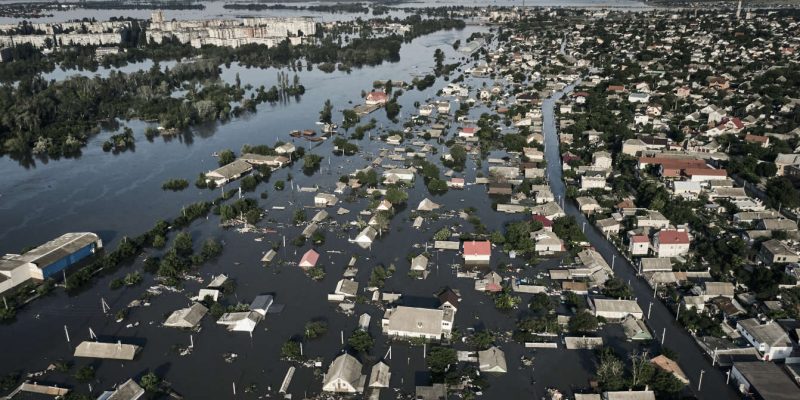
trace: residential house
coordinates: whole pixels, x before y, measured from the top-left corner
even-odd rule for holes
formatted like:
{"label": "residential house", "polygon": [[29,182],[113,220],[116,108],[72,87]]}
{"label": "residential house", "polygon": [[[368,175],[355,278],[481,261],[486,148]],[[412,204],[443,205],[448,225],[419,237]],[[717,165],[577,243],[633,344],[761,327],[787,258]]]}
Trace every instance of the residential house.
{"label": "residential house", "polygon": [[489,347],[489,349],[478,352],[478,357],[479,369],[481,372],[494,373],[506,373],[508,370],[505,356],[503,351],[495,346]]}
{"label": "residential house", "polygon": [[491,253],[491,241],[473,241],[463,242],[463,257],[465,263],[487,263],[490,261]]}
{"label": "residential house", "polygon": [[400,306],[386,310],[382,322],[382,328],[384,333],[390,337],[411,338],[419,338],[431,340],[439,340],[442,338],[449,338],[452,331],[455,311],[451,309],[434,309]]}
{"label": "residential house", "polygon": [[205,174],[206,179],[209,183],[213,181],[218,187],[239,178],[253,169],[253,166],[249,163],[241,159],[237,159],[230,163],[214,170],[210,171]]}
{"label": "residential house", "polygon": [[563,251],[565,250],[564,243],[555,233],[550,230],[541,229],[541,230],[531,233],[531,238],[535,241],[534,250],[538,255],[548,255]]}
{"label": "residential house", "polygon": [[746,362],[734,362],[730,372],[730,377],[736,384],[737,389],[748,398],[756,398],[766,400],[796,400],[800,394],[797,383],[776,364],[757,361],[750,361]]}
{"label": "residential house", "polygon": [[362,364],[354,357],[344,352],[333,361],[323,379],[322,391],[332,393],[362,393],[366,382],[366,375],[361,374]]}
{"label": "residential house", "polygon": [[579,209],[582,213],[587,214],[591,214],[597,211],[602,209],[599,203],[592,197],[581,196],[575,199]]}
{"label": "residential house", "polygon": [[314,268],[319,260],[320,255],[314,249],[310,249],[303,255],[299,262],[298,266],[305,269],[310,268]]}
{"label": "residential house", "polygon": [[377,230],[370,226],[367,226],[359,233],[353,241],[355,243],[359,246],[364,249],[370,248],[378,234]]}
{"label": "residential house", "polygon": [[632,235],[629,240],[628,250],[631,255],[636,256],[647,255],[649,251],[650,243],[650,238],[646,235]]}
{"label": "residential house", "polygon": [[192,306],[174,311],[167,319],[163,326],[179,328],[193,328],[199,324],[208,311],[207,307],[200,303],[194,303]]}
{"label": "residential house", "polygon": [[792,342],[785,330],[778,324],[772,321],[762,324],[754,317],[749,319],[739,320],[736,327],[737,331],[761,354],[763,360],[768,361],[783,359],[791,355],[793,347]]}
{"label": "residential house", "polygon": [[590,304],[593,312],[596,317],[603,317],[609,320],[621,321],[629,315],[640,320],[643,316],[643,312],[636,301],[632,300],[606,299],[596,298],[592,298]]}
{"label": "residential house", "polygon": [[762,243],[759,253],[760,257],[767,265],[793,263],[800,262],[800,256],[785,243],[782,240],[772,239]]}
{"label": "residential house", "polygon": [[388,97],[387,93],[379,91],[373,91],[368,93],[365,100],[365,105],[383,105],[387,103]]}
{"label": "residential house", "polygon": [[653,240],[653,252],[659,257],[675,257],[687,254],[689,252],[690,244],[690,240],[687,232],[678,230],[661,230],[654,235]]}

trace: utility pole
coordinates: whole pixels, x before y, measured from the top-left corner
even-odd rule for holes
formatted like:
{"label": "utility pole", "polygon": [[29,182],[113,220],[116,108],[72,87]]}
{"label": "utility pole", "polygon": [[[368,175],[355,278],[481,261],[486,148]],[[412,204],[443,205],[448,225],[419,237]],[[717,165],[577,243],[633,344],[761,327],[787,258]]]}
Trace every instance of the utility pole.
{"label": "utility pole", "polygon": [[698,384],[698,393],[701,389],[703,376],[704,376],[705,370],[701,370]]}
{"label": "utility pole", "polygon": [[648,312],[647,316],[648,320],[650,319],[652,307],[653,306],[653,302],[651,301],[650,300],[648,308]]}
{"label": "utility pole", "polygon": [[64,325],[64,329],[67,343],[70,343],[70,338],[69,333],[67,327],[67,325]]}
{"label": "utility pole", "polygon": [[661,345],[663,347],[665,341],[666,329],[667,328],[663,328],[662,332]]}

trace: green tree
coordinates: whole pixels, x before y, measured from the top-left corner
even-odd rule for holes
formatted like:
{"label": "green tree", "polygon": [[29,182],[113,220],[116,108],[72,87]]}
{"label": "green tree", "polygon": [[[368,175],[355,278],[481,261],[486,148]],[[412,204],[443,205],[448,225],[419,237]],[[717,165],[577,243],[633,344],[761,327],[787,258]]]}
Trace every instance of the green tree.
{"label": "green tree", "polygon": [[612,297],[619,299],[628,298],[632,297],[632,290],[630,286],[619,278],[617,277],[613,277],[605,282],[603,289],[603,293],[605,296]]}
{"label": "green tree", "polygon": [[319,320],[314,321],[310,321],[305,324],[304,333],[304,337],[307,339],[315,339],[320,337],[327,333],[328,327],[327,321]]}
{"label": "green tree", "polygon": [[451,365],[455,365],[458,361],[455,349],[439,346],[432,346],[426,360],[428,368],[434,376],[443,376]]}
{"label": "green tree", "polygon": [[141,377],[140,384],[142,388],[151,393],[156,393],[160,391],[161,380],[156,374],[151,371]]}
{"label": "green tree", "polygon": [[568,324],[568,328],[571,333],[578,334],[583,334],[590,333],[596,331],[598,326],[598,322],[597,318],[588,311],[584,310],[577,313],[576,315],[571,317]]}
{"label": "green tree", "polygon": [[485,350],[489,348],[493,345],[494,339],[493,333],[487,330],[483,330],[475,333],[467,339],[470,346],[476,350]]}
{"label": "green tree", "polygon": [[352,109],[346,109],[342,111],[343,117],[343,121],[342,126],[346,131],[355,126],[360,122],[360,118],[356,112]]}
{"label": "green tree", "polygon": [[357,329],[348,339],[348,344],[350,347],[358,352],[363,353],[368,352],[372,348],[374,344],[374,340],[369,333],[363,330]]}
{"label": "green tree", "polygon": [[223,166],[231,163],[235,161],[236,157],[232,150],[227,149],[218,153],[218,162],[219,166]]}
{"label": "green tree", "polygon": [[390,186],[386,192],[385,199],[394,205],[398,205],[406,202],[408,198],[408,193],[400,188],[394,186]]}
{"label": "green tree", "polygon": [[553,302],[549,296],[545,293],[535,293],[532,297],[529,303],[529,309],[533,312],[538,314],[542,314],[549,313],[554,307]]}
{"label": "green tree", "polygon": [[293,340],[289,340],[282,345],[281,350],[281,357],[289,360],[298,361],[302,359],[300,347],[300,342]]}
{"label": "green tree", "polygon": [[183,231],[177,234],[174,240],[173,246],[176,252],[180,256],[185,257],[190,256],[193,252],[192,237],[190,233]]}
{"label": "green tree", "polygon": [[800,194],[788,178],[781,176],[769,180],[766,186],[766,194],[769,205],[775,208],[796,208],[800,206]]}
{"label": "green tree", "polygon": [[332,123],[332,113],[333,107],[331,101],[327,98],[322,109],[319,114],[319,121],[323,123],[328,123],[328,124]]}
{"label": "green tree", "polygon": [[95,369],[91,366],[85,366],[75,371],[74,378],[78,381],[83,383],[88,382],[94,379],[95,375]]}

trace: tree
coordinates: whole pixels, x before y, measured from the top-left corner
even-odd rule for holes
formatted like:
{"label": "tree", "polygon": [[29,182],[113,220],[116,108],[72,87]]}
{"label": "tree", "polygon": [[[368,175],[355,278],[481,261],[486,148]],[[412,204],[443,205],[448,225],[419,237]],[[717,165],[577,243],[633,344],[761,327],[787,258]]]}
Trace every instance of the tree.
{"label": "tree", "polygon": [[784,207],[793,209],[800,206],[800,192],[796,189],[788,178],[781,176],[769,180],[766,186],[766,192],[768,203],[775,208],[780,208]]}
{"label": "tree", "polygon": [[374,340],[369,333],[363,330],[357,329],[348,339],[348,345],[353,349],[361,353],[368,352],[372,348],[374,344]]}
{"label": "tree", "polygon": [[158,392],[161,383],[161,379],[157,375],[151,371],[144,375],[140,380],[140,384],[142,388],[149,392],[154,393]]}
{"label": "tree", "polygon": [[253,175],[249,175],[242,178],[240,185],[241,189],[246,192],[250,192],[255,190],[259,182],[258,178],[257,178]]}
{"label": "tree", "polygon": [[484,330],[477,332],[468,338],[468,344],[476,350],[485,350],[491,347],[494,341],[494,335],[489,330]]}
{"label": "tree", "polygon": [[612,277],[605,282],[603,290],[603,293],[605,296],[612,297],[619,299],[628,298],[632,297],[632,290],[630,286],[619,278],[617,277]]}
{"label": "tree", "polygon": [[173,246],[176,252],[179,256],[186,257],[191,255],[193,251],[192,241],[192,237],[190,233],[186,232],[181,232],[176,235]]}
{"label": "tree", "polygon": [[321,161],[323,157],[315,154],[306,154],[303,158],[304,163],[302,167],[306,170],[313,170],[319,167]]}
{"label": "tree", "polygon": [[346,109],[342,111],[343,117],[343,121],[342,126],[346,131],[355,126],[360,122],[360,118],[356,112],[352,109]]}
{"label": "tree", "polygon": [[91,381],[95,376],[95,369],[91,366],[84,366],[76,371],[74,375],[75,379],[83,383]]}
{"label": "tree", "polygon": [[584,310],[577,313],[575,316],[571,317],[568,324],[568,328],[571,333],[580,334],[590,333],[595,331],[598,326],[598,322],[597,318],[588,311]]}
{"label": "tree", "polygon": [[519,296],[513,296],[508,288],[504,288],[502,291],[495,295],[494,299],[495,307],[499,310],[503,311],[507,311],[512,309],[518,305],[521,300]]}
{"label": "tree", "polygon": [[311,321],[305,324],[304,335],[305,339],[315,339],[320,337],[326,333],[328,329],[328,324],[324,321],[318,320],[316,321]]}
{"label": "tree", "polygon": [[539,314],[549,313],[554,307],[552,301],[549,296],[545,293],[535,293],[532,297],[529,303],[529,309],[533,312]]}
{"label": "tree", "polygon": [[426,364],[433,375],[442,377],[450,366],[456,364],[458,361],[455,349],[438,346],[432,346],[426,360]]}
{"label": "tree", "polygon": [[219,153],[218,154],[218,163],[220,167],[231,163],[235,161],[236,157],[232,150],[226,149]]}
{"label": "tree", "polygon": [[201,255],[204,260],[209,260],[214,258],[221,254],[222,250],[222,244],[212,239],[207,239],[203,244],[201,251]]}
{"label": "tree", "polygon": [[324,104],[323,108],[319,114],[319,120],[320,122],[329,124],[332,123],[332,113],[333,107],[331,102],[328,98]]}
{"label": "tree", "polygon": [[619,390],[624,387],[624,364],[613,353],[610,349],[601,349],[600,362],[597,369],[597,378],[602,388],[607,391]]}
{"label": "tree", "polygon": [[385,199],[391,203],[391,204],[396,205],[401,204],[406,202],[408,198],[408,194],[406,191],[394,186],[388,188],[386,192]]}
{"label": "tree", "polygon": [[289,340],[282,345],[281,350],[281,357],[290,360],[301,360],[302,358],[300,347],[300,342],[293,340]]}

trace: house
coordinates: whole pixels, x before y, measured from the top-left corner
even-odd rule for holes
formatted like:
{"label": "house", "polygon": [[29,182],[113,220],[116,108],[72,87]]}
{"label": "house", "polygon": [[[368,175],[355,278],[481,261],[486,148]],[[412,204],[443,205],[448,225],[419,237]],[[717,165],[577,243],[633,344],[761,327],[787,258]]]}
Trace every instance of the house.
{"label": "house", "polygon": [[226,325],[229,331],[233,331],[248,332],[252,333],[256,326],[263,318],[261,314],[254,311],[246,311],[242,312],[235,312],[223,314],[217,322],[220,325]]}
{"label": "house", "polygon": [[435,383],[429,386],[415,386],[415,400],[447,400],[447,388],[445,384],[441,383]]}
{"label": "house", "polygon": [[536,221],[542,225],[542,229],[548,231],[552,231],[553,223],[551,220],[546,217],[545,217],[541,215],[535,214],[531,217],[532,221]]}
{"label": "house", "polygon": [[200,303],[194,303],[191,307],[180,309],[173,312],[167,319],[164,324],[164,326],[178,328],[193,328],[198,325],[201,320],[206,314],[209,309]]}
{"label": "house", "polygon": [[540,215],[545,217],[552,221],[557,218],[563,217],[566,215],[563,209],[555,201],[551,201],[544,204],[538,205],[531,208],[531,213],[536,215]]}
{"label": "house", "polygon": [[388,365],[381,360],[372,367],[368,383],[368,388],[390,388],[390,380],[391,374],[390,369]]}
{"label": "house", "polygon": [[241,155],[240,159],[245,161],[252,165],[264,165],[268,166],[272,168],[281,168],[287,164],[288,164],[290,160],[284,156],[266,155],[247,153]]}
{"label": "house", "polygon": [[735,294],[735,289],[732,283],[728,282],[712,282],[708,281],[704,282],[703,293],[703,297],[705,301],[718,297],[722,297],[733,298]]}
{"label": "house", "polygon": [[627,391],[603,392],[601,396],[602,400],[656,400],[654,391],[644,390],[646,391],[635,391],[629,390]]}
{"label": "house", "polygon": [[457,311],[458,305],[461,300],[460,296],[452,289],[448,287],[444,287],[436,296],[439,301],[440,305],[440,309],[444,309],[448,310]]}
{"label": "house", "polygon": [[385,92],[377,91],[373,91],[368,93],[365,100],[365,105],[382,105],[386,104],[388,100],[388,96]]}
{"label": "house", "polygon": [[421,254],[413,258],[412,257],[410,271],[418,271],[420,272],[427,271],[428,262],[429,262],[428,258],[425,255]]}
{"label": "house", "polygon": [[650,98],[649,94],[645,93],[630,93],[628,97],[628,101],[631,103],[639,103],[644,104],[648,103]]}
{"label": "house", "polygon": [[486,263],[490,262],[491,252],[491,243],[488,241],[474,241],[464,242],[463,247],[463,255],[465,263],[477,262]]}
{"label": "house", "polygon": [[210,171],[205,174],[206,179],[209,183],[213,181],[218,187],[239,178],[253,169],[253,166],[245,160],[237,159],[230,163],[214,170]]}
{"label": "house", "polygon": [[800,256],[782,241],[776,239],[772,239],[762,243],[759,253],[759,257],[768,265],[776,264],[795,263],[800,261]]}
{"label": "house", "polygon": [[650,340],[653,338],[648,328],[643,320],[634,317],[629,315],[623,319],[622,324],[623,329],[626,336],[629,340]]}
{"label": "house", "polygon": [[361,248],[366,249],[370,248],[376,237],[379,232],[371,226],[367,226],[357,235],[353,242],[360,246]]}
{"label": "house", "polygon": [[477,130],[477,128],[473,127],[463,127],[459,129],[458,133],[458,137],[467,139],[474,138],[476,134]]}
{"label": "house", "polygon": [[489,272],[483,278],[475,281],[475,290],[477,291],[498,292],[503,290],[502,283],[503,279],[500,275],[493,271]]}
{"label": "house", "polygon": [[354,357],[346,353],[337,357],[331,364],[323,378],[322,391],[332,393],[362,393],[366,382],[366,375],[361,374],[362,364]]}
{"label": "house", "polygon": [[776,175],[780,176],[789,175],[797,175],[800,170],[800,154],[789,154],[781,153],[783,154],[778,154],[774,162],[777,168]]}
{"label": "house", "polygon": [[606,178],[602,176],[592,176],[584,175],[580,177],[580,190],[586,190],[598,188],[603,189],[606,185]]}
{"label": "house", "polygon": [[535,240],[534,251],[540,255],[548,255],[566,250],[565,249],[563,242],[554,232],[543,229],[531,233],[531,238]]}
{"label": "house", "polygon": [[592,197],[581,196],[575,199],[578,205],[580,211],[585,214],[591,214],[597,211],[602,209],[599,203]]}
{"label": "house", "polygon": [[702,185],[700,182],[692,181],[671,181],[673,195],[689,198],[695,198],[701,194],[702,190]]}
{"label": "house", "polygon": [[338,199],[335,195],[324,193],[317,193],[314,198],[314,203],[316,207],[323,207],[334,206],[338,203]]}
{"label": "house", "polygon": [[411,168],[403,169],[405,168],[395,168],[384,171],[383,176],[388,183],[394,183],[403,181],[406,182],[413,182],[415,175],[415,170]]}
{"label": "house", "polygon": [[504,373],[508,372],[506,360],[504,352],[495,346],[490,347],[492,348],[478,352],[478,357],[479,369],[481,372],[496,373]]}
{"label": "house", "polygon": [[595,224],[602,233],[607,236],[611,234],[618,234],[621,226],[619,222],[613,218],[606,218],[604,219],[600,219],[595,222]]}
{"label": "house", "polygon": [[665,229],[669,227],[670,222],[664,215],[657,211],[647,210],[647,216],[636,216],[637,223],[637,227],[643,227],[661,229]]}
{"label": "house", "polygon": [[684,231],[674,230],[661,230],[654,235],[653,242],[653,252],[659,257],[675,257],[689,253],[690,243],[688,233]]}
{"label": "house", "polygon": [[348,298],[352,298],[356,297],[358,290],[359,285],[358,282],[348,279],[342,279],[337,282],[337,285],[334,291],[334,296],[340,296],[339,299]]}
{"label": "house", "polygon": [[305,269],[308,268],[314,268],[319,260],[319,253],[312,249],[310,249],[303,255],[298,265],[300,267]]}
{"label": "house", "polygon": [[640,273],[661,272],[668,272],[672,271],[672,262],[670,258],[643,258],[639,260],[640,268]]}
{"label": "house", "polygon": [[115,390],[103,392],[96,400],[137,400],[143,398],[146,392],[137,382],[132,379],[128,379],[127,381],[119,385]]}
{"label": "house", "polygon": [[120,360],[132,361],[142,348],[140,346],[132,344],[124,344],[119,341],[115,343],[94,341],[83,341],[74,349],[73,357]]}
{"label": "house", "polygon": [[598,298],[594,298],[589,302],[596,317],[603,317],[609,320],[616,320],[620,321],[630,315],[640,320],[643,316],[643,312],[636,301],[632,300],[604,299]]}
{"label": "house", "polygon": [[650,362],[655,367],[671,374],[677,379],[683,383],[688,385],[689,380],[683,371],[677,363],[673,360],[667,357],[662,354],[651,359]]}
{"label": "house", "polygon": [[647,255],[649,251],[650,241],[647,235],[634,235],[630,237],[629,242],[628,250],[630,254],[636,256]]}
{"label": "house", "polygon": [[607,170],[611,169],[612,163],[612,159],[611,154],[605,151],[601,151],[593,154],[592,158],[594,167],[603,170]]}
{"label": "house", "polygon": [[784,359],[791,355],[793,347],[792,342],[785,330],[779,325],[772,321],[762,324],[756,318],[752,318],[737,321],[736,330],[761,354],[764,361],[770,361]]}
{"label": "house", "polygon": [[463,189],[465,185],[465,182],[463,178],[459,178],[453,177],[448,182],[448,186],[449,188],[458,189]]}
{"label": "house", "polygon": [[259,295],[254,298],[250,305],[250,311],[256,312],[263,317],[265,317],[273,303],[274,299],[272,295]]}
{"label": "house", "polygon": [[417,211],[432,211],[440,208],[440,205],[427,198],[424,198],[419,204],[417,208]]}
{"label": "house", "polygon": [[769,147],[769,137],[767,136],[762,136],[750,134],[746,134],[744,137],[744,141],[748,143],[753,143],[757,144],[763,148],[765,148]]}
{"label": "house", "polygon": [[736,384],[737,389],[748,397],[766,400],[793,400],[797,399],[800,393],[796,382],[777,365],[773,363],[767,363],[756,361],[750,361],[746,362],[734,362],[731,370],[730,377]]}
{"label": "house", "polygon": [[449,338],[452,331],[455,311],[451,309],[434,309],[400,306],[386,310],[382,322],[382,329],[385,334],[391,337],[410,338],[419,338],[431,340],[439,340],[442,338]]}
{"label": "house", "polygon": [[778,218],[773,218],[769,219],[763,219],[757,223],[757,229],[773,231],[794,232],[798,231],[798,227],[796,222],[788,219]]}
{"label": "house", "polygon": [[296,148],[294,144],[290,143],[285,143],[281,145],[274,148],[275,152],[279,154],[290,154],[295,152]]}

